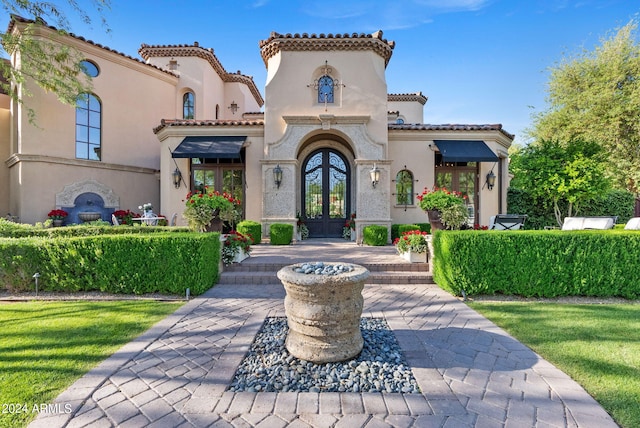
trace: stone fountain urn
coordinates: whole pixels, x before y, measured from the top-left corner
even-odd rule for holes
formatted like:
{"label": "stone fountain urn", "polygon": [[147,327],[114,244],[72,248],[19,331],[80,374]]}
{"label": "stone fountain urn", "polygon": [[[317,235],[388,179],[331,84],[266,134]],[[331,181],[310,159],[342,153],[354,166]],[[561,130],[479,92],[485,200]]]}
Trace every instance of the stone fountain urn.
{"label": "stone fountain urn", "polygon": [[363,304],[362,292],[365,280],[369,277],[370,272],[362,266],[346,263],[310,262],[286,266],[277,272],[277,276],[283,284],[286,292],[284,303],[289,330],[285,344],[288,351],[297,358],[319,364],[347,360],[358,355],[363,347],[363,339],[359,327]]}

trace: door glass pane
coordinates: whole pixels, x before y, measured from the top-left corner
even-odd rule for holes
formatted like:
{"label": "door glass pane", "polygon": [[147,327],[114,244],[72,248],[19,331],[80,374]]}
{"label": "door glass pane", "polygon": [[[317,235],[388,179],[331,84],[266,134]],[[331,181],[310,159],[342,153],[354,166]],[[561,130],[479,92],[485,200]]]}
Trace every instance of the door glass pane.
{"label": "door glass pane", "polygon": [[329,199],[330,209],[329,214],[330,218],[346,218],[345,206],[346,200],[346,167],[344,161],[339,156],[334,153],[330,153],[329,160],[330,165],[329,170]]}
{"label": "door glass pane", "polygon": [[453,190],[453,174],[450,172],[437,172],[436,175],[436,180],[435,187],[442,188],[446,188],[450,190]]}
{"label": "door glass pane", "polygon": [[472,225],[475,223],[475,179],[476,173],[472,171],[466,172],[460,172],[458,177],[459,183],[459,187],[458,191],[467,197],[467,205],[469,212],[469,219],[468,223]]}
{"label": "door glass pane", "polygon": [[215,183],[215,171],[203,170],[193,170],[194,184],[194,191],[199,192],[204,192],[205,186],[210,187],[213,191]]}
{"label": "door glass pane", "polygon": [[305,214],[307,218],[322,218],[322,153],[320,152],[309,159],[306,165],[304,177],[305,195]]}
{"label": "door glass pane", "polygon": [[236,199],[242,201],[243,199],[242,176],[243,170],[223,170],[223,186],[222,191],[232,195]]}

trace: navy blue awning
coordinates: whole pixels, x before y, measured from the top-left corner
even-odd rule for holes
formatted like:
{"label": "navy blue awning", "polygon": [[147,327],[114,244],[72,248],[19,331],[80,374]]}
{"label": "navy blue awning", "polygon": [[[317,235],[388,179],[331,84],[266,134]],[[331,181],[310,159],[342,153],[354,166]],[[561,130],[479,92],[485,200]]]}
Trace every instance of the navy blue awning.
{"label": "navy blue awning", "polygon": [[186,136],[183,140],[172,153],[172,158],[220,158],[233,159],[240,158],[240,151],[247,137],[245,136]]}
{"label": "navy blue awning", "polygon": [[478,140],[433,140],[442,155],[444,162],[497,162],[500,158],[488,147],[484,141]]}

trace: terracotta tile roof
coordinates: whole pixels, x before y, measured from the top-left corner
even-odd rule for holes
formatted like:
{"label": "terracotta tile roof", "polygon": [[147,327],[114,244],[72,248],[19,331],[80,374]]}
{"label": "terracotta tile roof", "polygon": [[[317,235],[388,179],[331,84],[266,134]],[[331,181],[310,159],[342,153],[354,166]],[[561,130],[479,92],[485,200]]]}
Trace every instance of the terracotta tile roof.
{"label": "terracotta tile roof", "polygon": [[[108,47],[76,35],[73,33],[65,33],[66,35],[75,39],[86,43],[126,58],[136,62],[174,76],[177,76],[173,72],[147,63],[137,58],[133,57],[112,49]],[[37,22],[34,20],[28,19],[12,14],[11,19],[8,25],[7,33],[12,31],[16,24],[17,23],[31,24]],[[56,28],[47,24],[44,20],[40,19],[38,20],[43,23],[44,27],[57,32],[60,31]]]}
{"label": "terracotta tile roof", "polygon": [[509,133],[503,129],[502,124],[438,124],[440,125],[432,124],[389,124],[387,129],[397,131],[498,131],[511,139],[515,139],[515,135]]}
{"label": "terracotta tile roof", "polygon": [[200,120],[162,119],[161,124],[153,129],[153,131],[156,135],[161,130],[168,127],[199,127],[210,126],[208,127],[217,126],[264,126],[264,120]]}
{"label": "terracotta tile roof", "polygon": [[423,105],[427,103],[428,98],[421,93],[423,92],[416,92],[418,93],[395,94],[388,94],[387,97],[388,101],[415,101],[419,102]]}
{"label": "terracotta tile roof", "polygon": [[146,60],[152,57],[198,57],[207,60],[212,67],[224,82],[237,82],[246,84],[254,97],[260,106],[264,105],[264,100],[251,76],[242,75],[240,71],[234,73],[230,73],[226,71],[214,53],[212,48],[206,49],[200,46],[198,42],[195,42],[191,45],[152,45],[142,44],[138,51],[141,56]]}
{"label": "terracotta tile roof", "polygon": [[358,33],[330,34],[308,34],[306,33],[284,34],[272,32],[269,38],[259,42],[260,52],[266,67],[269,59],[280,51],[342,51],[371,50],[381,56],[385,61],[385,66],[388,64],[395,46],[395,42],[383,39],[381,30],[371,34]]}

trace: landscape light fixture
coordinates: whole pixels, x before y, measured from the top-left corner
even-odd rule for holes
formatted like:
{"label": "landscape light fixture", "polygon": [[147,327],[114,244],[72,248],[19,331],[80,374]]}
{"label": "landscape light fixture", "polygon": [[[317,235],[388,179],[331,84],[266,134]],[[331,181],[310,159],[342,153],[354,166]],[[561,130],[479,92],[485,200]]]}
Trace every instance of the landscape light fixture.
{"label": "landscape light fixture", "polygon": [[274,182],[277,188],[279,188],[282,182],[283,171],[279,164],[273,169]]}

